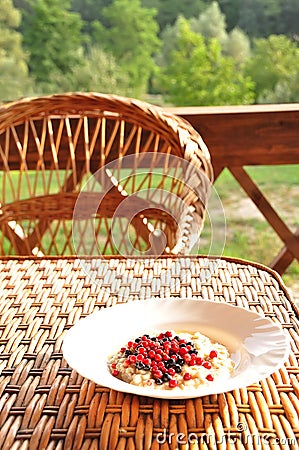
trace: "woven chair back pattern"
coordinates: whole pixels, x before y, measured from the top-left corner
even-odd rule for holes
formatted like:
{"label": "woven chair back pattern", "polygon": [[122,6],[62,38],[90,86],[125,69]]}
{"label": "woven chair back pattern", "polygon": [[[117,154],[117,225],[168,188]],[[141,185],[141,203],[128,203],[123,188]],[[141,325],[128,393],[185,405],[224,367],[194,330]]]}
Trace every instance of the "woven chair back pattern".
{"label": "woven chair back pattern", "polygon": [[[105,254],[164,253],[188,253],[191,245],[190,233],[199,234],[203,224],[206,204],[213,175],[209,152],[202,138],[186,121],[159,108],[134,99],[97,93],[69,93],[50,96],[22,99],[6,105],[0,109],[0,175],[1,179],[0,240],[0,254],[35,255]],[[79,199],[83,206],[75,218],[80,224],[76,246],[73,237],[74,211]],[[154,247],[155,230],[160,230],[164,236],[165,244],[162,249],[158,239]],[[86,240],[87,221],[92,223],[94,237]],[[126,198],[126,207],[119,207]],[[96,189],[84,189],[96,185]],[[115,233],[119,239],[115,245]]]}

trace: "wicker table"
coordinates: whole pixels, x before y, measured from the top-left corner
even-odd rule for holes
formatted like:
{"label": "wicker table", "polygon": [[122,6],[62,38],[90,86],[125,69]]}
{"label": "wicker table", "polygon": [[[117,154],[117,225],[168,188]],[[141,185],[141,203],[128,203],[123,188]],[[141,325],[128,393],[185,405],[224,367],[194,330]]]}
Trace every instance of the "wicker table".
{"label": "wicker table", "polygon": [[[96,281],[92,283],[77,258],[48,258],[1,258],[0,263],[0,445],[1,450],[31,449],[172,449],[298,449],[299,431],[299,329],[298,312],[280,278],[270,270],[260,265],[234,259],[215,260],[203,257],[144,259],[118,259],[92,260],[88,266]],[[61,353],[64,332],[81,318],[102,307],[129,299],[138,300],[148,296],[186,296],[214,301],[222,301],[257,311],[282,324],[292,341],[292,352],[285,366],[262,382],[231,392],[183,401],[174,400],[168,401],[130,395],[108,390],[83,378],[68,366]]]}

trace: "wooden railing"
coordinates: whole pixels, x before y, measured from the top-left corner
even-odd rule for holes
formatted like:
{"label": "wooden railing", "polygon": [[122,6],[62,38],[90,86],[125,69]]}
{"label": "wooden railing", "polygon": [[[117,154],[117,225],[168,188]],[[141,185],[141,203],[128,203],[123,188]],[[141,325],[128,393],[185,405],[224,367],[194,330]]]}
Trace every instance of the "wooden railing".
{"label": "wooden railing", "polygon": [[299,261],[299,227],[294,233],[290,230],[260,189],[245,170],[244,166],[261,165],[270,165],[299,164],[299,104],[288,104],[284,105],[261,105],[222,107],[198,107],[168,108],[168,110],[177,114],[188,120],[204,139],[210,151],[216,180],[225,167],[230,171],[249,197],[254,203],[285,245],[271,263],[271,267],[282,274],[295,258]]}

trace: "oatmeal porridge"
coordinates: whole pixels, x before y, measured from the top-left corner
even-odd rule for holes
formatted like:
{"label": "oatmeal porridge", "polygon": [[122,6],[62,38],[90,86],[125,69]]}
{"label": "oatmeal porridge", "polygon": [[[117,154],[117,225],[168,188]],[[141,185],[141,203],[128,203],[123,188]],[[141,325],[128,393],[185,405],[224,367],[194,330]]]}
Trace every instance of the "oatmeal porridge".
{"label": "oatmeal porridge", "polygon": [[152,387],[157,389],[190,388],[195,388],[201,385],[210,383],[216,380],[227,378],[233,370],[234,365],[227,348],[223,345],[212,341],[206,336],[198,332],[197,333],[168,331],[145,334],[131,340],[115,354],[108,359],[108,366],[112,375],[128,383],[140,386]]}

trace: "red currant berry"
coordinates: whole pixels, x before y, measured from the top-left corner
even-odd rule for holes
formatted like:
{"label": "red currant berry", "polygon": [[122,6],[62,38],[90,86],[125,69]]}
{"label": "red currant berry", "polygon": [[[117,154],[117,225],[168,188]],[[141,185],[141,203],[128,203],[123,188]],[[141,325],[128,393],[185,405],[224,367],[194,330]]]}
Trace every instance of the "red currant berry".
{"label": "red currant berry", "polygon": [[119,375],[119,371],[116,369],[115,368],[112,372],[112,375],[116,377]]}
{"label": "red currant berry", "polygon": [[154,358],[156,353],[155,352],[154,350],[150,350],[148,353],[148,357],[152,359]]}
{"label": "red currant berry", "polygon": [[129,362],[133,364],[134,363],[137,361],[137,356],[135,355],[130,355],[128,359],[129,359]]}
{"label": "red currant berry", "polygon": [[143,361],[144,357],[144,355],[143,354],[139,354],[136,356],[136,360],[139,361]]}
{"label": "red currant berry", "polygon": [[190,373],[186,372],[183,377],[184,380],[187,381],[191,379],[192,377]]}
{"label": "red currant berry", "polygon": [[143,363],[146,365],[150,365],[151,363],[151,359],[147,358],[144,358]]}
{"label": "red currant berry", "polygon": [[174,368],[170,368],[166,371],[172,376],[176,375],[174,374],[176,373]]}
{"label": "red currant berry", "polygon": [[196,365],[202,365],[203,363],[203,359],[199,357],[196,357],[195,362],[196,360]]}
{"label": "red currant berry", "polygon": [[174,388],[178,385],[177,380],[173,379],[169,380],[169,386],[170,388]]}
{"label": "red currant berry", "polygon": [[206,377],[207,380],[209,381],[213,381],[214,379],[213,375],[212,374],[208,374]]}
{"label": "red currant berry", "polygon": [[215,358],[219,355],[218,354],[216,350],[212,350],[209,355],[211,359]]}
{"label": "red currant berry", "polygon": [[162,371],[158,370],[157,370],[153,372],[153,377],[156,378],[162,378],[163,374]]}
{"label": "red currant berry", "polygon": [[211,369],[212,366],[210,362],[209,361],[205,361],[202,365],[207,369]]}
{"label": "red currant berry", "polygon": [[191,360],[191,355],[187,353],[188,354],[183,355],[183,358],[186,363],[189,363]]}
{"label": "red currant berry", "polygon": [[181,347],[179,351],[180,355],[183,356],[187,354],[188,352],[187,348],[185,347]]}
{"label": "red currant berry", "polygon": [[163,357],[162,359],[162,355],[158,354],[156,354],[154,359],[155,359],[156,362],[158,362],[162,361]]}
{"label": "red currant berry", "polygon": [[116,363],[112,363],[111,366],[112,369],[116,369]]}

